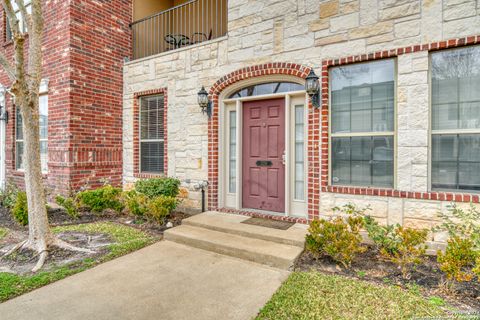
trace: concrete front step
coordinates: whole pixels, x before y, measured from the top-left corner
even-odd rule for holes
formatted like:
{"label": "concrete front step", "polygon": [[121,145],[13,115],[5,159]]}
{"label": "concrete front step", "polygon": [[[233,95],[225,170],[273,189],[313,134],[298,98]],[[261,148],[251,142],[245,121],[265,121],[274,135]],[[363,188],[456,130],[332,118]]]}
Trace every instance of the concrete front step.
{"label": "concrete front step", "polygon": [[259,226],[241,223],[244,221],[249,219],[250,217],[241,215],[229,214],[211,211],[205,213],[193,216],[182,221],[182,225],[187,225],[194,226],[241,236],[263,240],[300,247],[303,248],[305,243],[306,227],[305,225],[296,224],[286,230],[281,230]]}
{"label": "concrete front step", "polygon": [[302,247],[284,244],[223,232],[190,225],[183,225],[167,230],[164,234],[164,240],[171,241],[214,252],[278,268],[287,270],[291,268],[303,250]]}

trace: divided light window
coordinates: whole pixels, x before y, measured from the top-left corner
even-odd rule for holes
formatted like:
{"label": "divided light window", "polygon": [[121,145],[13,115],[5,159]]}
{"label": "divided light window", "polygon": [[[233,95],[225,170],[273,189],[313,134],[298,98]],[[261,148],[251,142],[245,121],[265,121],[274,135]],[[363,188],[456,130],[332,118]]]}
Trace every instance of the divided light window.
{"label": "divided light window", "polygon": [[[40,141],[40,147],[41,167],[42,173],[48,173],[48,95],[41,95],[39,98],[39,119]],[[24,150],[23,127],[23,123],[21,115],[19,108],[16,108],[16,170],[24,170]]]}
{"label": "divided light window", "polygon": [[164,95],[157,95],[140,98],[140,172],[159,174],[164,172]]}
{"label": "divided light window", "polygon": [[475,46],[436,52],[431,55],[432,135],[432,189],[443,190],[480,190],[480,46]]}
{"label": "divided light window", "polygon": [[394,164],[395,68],[395,61],[391,59],[331,68],[330,72],[331,122],[331,167],[331,185],[337,185],[372,187],[383,187],[394,188]]}

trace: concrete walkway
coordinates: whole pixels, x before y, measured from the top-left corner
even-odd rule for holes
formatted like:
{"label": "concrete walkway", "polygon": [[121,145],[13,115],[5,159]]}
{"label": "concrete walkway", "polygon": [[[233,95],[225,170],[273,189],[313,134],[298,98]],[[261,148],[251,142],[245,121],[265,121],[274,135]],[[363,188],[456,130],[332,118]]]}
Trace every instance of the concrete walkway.
{"label": "concrete walkway", "polygon": [[52,284],[4,303],[0,305],[0,316],[1,320],[44,319],[52,320],[59,319],[77,320],[99,319],[176,319],[252,319],[289,274],[285,271],[166,241],[162,241],[149,247]]}

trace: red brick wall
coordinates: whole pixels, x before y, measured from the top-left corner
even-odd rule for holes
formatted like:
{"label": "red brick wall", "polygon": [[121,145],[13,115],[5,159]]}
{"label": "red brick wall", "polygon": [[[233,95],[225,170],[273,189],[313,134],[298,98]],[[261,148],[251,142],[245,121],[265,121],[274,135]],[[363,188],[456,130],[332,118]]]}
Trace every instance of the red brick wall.
{"label": "red brick wall", "polygon": [[[101,184],[104,179],[114,184],[120,184],[122,175],[122,126],[123,58],[131,56],[131,38],[129,26],[131,19],[132,5],[130,0],[99,1],[87,0],[44,0],[45,26],[43,58],[44,71],[42,77],[49,79],[49,171],[46,176],[47,186],[52,195],[81,187],[87,184],[94,186]],[[10,114],[10,118],[7,128],[6,151],[7,179],[21,186],[23,182],[23,174],[15,170],[15,111],[10,97],[7,95],[7,108]],[[0,50],[4,50],[11,58],[13,45],[5,40],[5,15],[1,14]],[[0,82],[7,87],[10,83],[4,72],[0,69]]]}
{"label": "red brick wall", "polygon": [[122,179],[122,111],[123,77],[123,58],[131,56],[131,38],[129,24],[131,20],[132,9],[131,0],[98,1],[90,0],[73,0],[70,9],[71,20],[70,61],[71,72],[70,77],[70,102],[71,106],[70,111],[69,132],[71,137],[69,151],[73,159],[70,177],[71,186],[76,189],[87,184],[92,187],[100,185],[105,181],[120,186]]}

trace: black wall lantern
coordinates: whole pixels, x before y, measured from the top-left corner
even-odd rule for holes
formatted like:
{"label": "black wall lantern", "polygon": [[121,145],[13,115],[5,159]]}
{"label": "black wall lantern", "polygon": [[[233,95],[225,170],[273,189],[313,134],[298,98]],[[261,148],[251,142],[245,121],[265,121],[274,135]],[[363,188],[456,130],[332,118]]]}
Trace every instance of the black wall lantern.
{"label": "black wall lantern", "polygon": [[312,104],[315,108],[319,108],[320,106],[320,91],[319,78],[315,73],[313,69],[311,69],[309,74],[306,78],[305,87],[305,89],[307,93],[310,97]]}
{"label": "black wall lantern", "polygon": [[0,105],[0,121],[6,121],[4,122],[8,123],[8,111],[6,111],[6,107],[2,105]]}
{"label": "black wall lantern", "polygon": [[202,113],[206,113],[209,118],[211,118],[212,114],[212,104],[210,100],[208,98],[208,93],[203,86],[202,86],[201,90],[198,93],[198,103],[201,109],[202,109]]}

